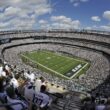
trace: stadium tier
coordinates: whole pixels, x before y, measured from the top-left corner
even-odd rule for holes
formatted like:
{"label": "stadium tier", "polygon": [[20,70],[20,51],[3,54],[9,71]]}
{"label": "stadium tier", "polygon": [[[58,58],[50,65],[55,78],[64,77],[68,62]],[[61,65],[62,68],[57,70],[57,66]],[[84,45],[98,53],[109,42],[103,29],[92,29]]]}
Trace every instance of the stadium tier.
{"label": "stadium tier", "polygon": [[[95,94],[99,92],[103,95],[105,95],[110,96],[109,89],[110,91],[110,80],[109,82],[110,74],[110,35],[106,34],[93,33],[85,32],[72,32],[62,31],[64,32],[56,31],[51,31],[45,32],[47,31],[40,32],[34,31],[30,32],[26,31],[25,32],[21,31],[15,32],[16,31],[12,32],[5,32],[0,34],[0,52],[1,62],[4,61],[8,62],[11,65],[16,65],[17,70],[28,70],[36,74],[36,76],[43,76],[45,79],[53,84],[57,85],[57,89],[58,87],[62,87],[65,89],[69,91],[65,96],[63,99],[59,99],[57,105],[53,104],[54,109],[57,110],[73,110],[72,108],[76,108],[75,110],[80,110],[81,106],[80,99],[76,97],[81,97],[82,95],[90,93]],[[73,95],[78,93],[78,96],[74,97],[73,96]]]}
{"label": "stadium tier", "polygon": [[[80,78],[78,79],[74,79],[71,81],[76,82],[77,82],[86,87],[89,89],[93,89],[103,82],[103,80],[105,80],[109,74],[109,61],[107,55],[108,57],[110,52],[109,49],[109,45],[110,40],[108,36],[103,36],[99,34],[94,35],[83,33],[71,33],[61,32],[63,33],[57,32],[41,32],[23,33],[19,32],[21,33],[13,34],[8,34],[10,35],[5,34],[0,37],[3,38],[10,38],[11,42],[9,43],[4,44],[0,46],[2,55],[1,53],[2,58],[3,57],[8,61],[12,63],[14,63],[18,65],[21,63],[21,59],[20,61],[13,61],[12,58],[16,59],[20,59],[17,57],[18,58],[13,58],[18,55],[15,55],[15,53],[19,54],[19,52],[24,51],[30,51],[34,50],[43,49],[55,51],[59,51],[66,52],[75,56],[86,59],[91,62],[91,65],[89,69],[86,73],[85,75],[80,76]],[[14,55],[11,59],[13,52],[11,53],[12,50],[18,52],[14,52]],[[42,39],[41,35],[42,36],[46,36],[46,39]],[[35,39],[35,35],[36,36],[41,39]],[[18,49],[16,51],[16,48],[20,48]],[[8,57],[7,55],[8,53]],[[9,57],[11,58],[8,58]],[[74,80],[76,81],[73,81]]]}

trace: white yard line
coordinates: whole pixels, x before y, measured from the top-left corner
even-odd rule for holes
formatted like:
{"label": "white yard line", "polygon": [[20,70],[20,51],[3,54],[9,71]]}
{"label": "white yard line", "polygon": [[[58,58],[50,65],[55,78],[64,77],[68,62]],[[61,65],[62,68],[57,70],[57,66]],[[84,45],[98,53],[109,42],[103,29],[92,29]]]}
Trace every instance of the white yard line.
{"label": "white yard line", "polygon": [[20,55],[30,60],[34,63],[36,63],[45,68],[48,70],[49,70],[59,75],[68,79],[71,79],[67,77],[51,69],[37,62],[36,62],[28,57],[23,55]]}
{"label": "white yard line", "polygon": [[75,58],[70,57],[66,56],[61,56],[63,55],[58,54],[58,56],[66,57],[66,58],[74,60],[81,62],[88,63],[86,61],[82,61]]}
{"label": "white yard line", "polygon": [[[34,63],[36,63],[41,66],[47,69],[48,70],[49,70],[59,75],[68,79],[72,79],[72,78],[76,76],[74,75],[76,75],[84,68],[89,64],[87,62],[83,67],[70,77],[70,78],[59,73],[43,65],[42,64],[35,61],[26,56],[22,54],[20,55],[30,60]],[[69,57],[68,56],[68,58],[69,58]]]}
{"label": "white yard line", "polygon": [[[82,61],[75,58],[70,57],[66,56],[63,56],[59,54],[55,53],[56,54],[59,56],[65,57],[69,59],[75,60],[81,62],[88,63],[86,61]],[[46,53],[48,53],[47,51]]]}

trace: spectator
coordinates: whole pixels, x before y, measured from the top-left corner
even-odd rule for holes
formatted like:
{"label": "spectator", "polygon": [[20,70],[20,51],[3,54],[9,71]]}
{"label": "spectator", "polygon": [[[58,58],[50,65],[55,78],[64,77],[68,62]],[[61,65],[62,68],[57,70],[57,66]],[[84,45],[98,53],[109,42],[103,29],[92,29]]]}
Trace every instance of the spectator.
{"label": "spectator", "polygon": [[6,77],[6,74],[5,67],[0,67],[0,77],[3,77],[1,76]]}
{"label": "spectator", "polygon": [[34,73],[30,73],[29,77],[30,81],[30,82],[34,82],[35,80],[35,74]]}
{"label": "spectator", "polygon": [[28,72],[24,72],[24,74],[25,78],[30,80],[32,82],[36,81],[35,80],[35,74],[30,72],[29,70]]}
{"label": "spectator", "polygon": [[101,100],[99,104],[97,106],[96,104],[95,110],[105,110],[104,100]]}
{"label": "spectator", "polygon": [[45,85],[45,81],[43,77],[41,77],[35,81],[35,89],[36,93],[40,91],[40,89],[41,85]]}
{"label": "spectator", "polygon": [[32,83],[30,83],[28,82],[24,87],[24,94],[25,98],[29,101],[32,101],[33,97],[33,96],[35,93],[35,88]]}
{"label": "spectator", "polygon": [[10,82],[10,86],[11,84],[16,90],[19,86],[19,84],[16,78],[13,77]]}
{"label": "spectator", "polygon": [[95,99],[93,97],[89,98],[89,97],[85,99],[84,103],[84,107],[82,107],[82,110],[95,110]]}
{"label": "spectator", "polygon": [[40,90],[41,91],[36,94],[34,94],[33,101],[36,105],[40,107],[40,110],[47,110],[47,109],[51,104],[52,100],[46,93],[46,86],[44,85],[42,85],[40,89]]}
{"label": "spectator", "polygon": [[3,104],[6,100],[6,95],[7,97],[5,90],[4,91],[5,81],[3,77],[1,77],[0,80],[0,99],[2,103],[3,101]]}
{"label": "spectator", "polygon": [[99,92],[98,94],[97,92],[95,98],[95,102],[96,104],[100,103],[101,99]]}
{"label": "spectator", "polygon": [[[27,105],[24,101],[17,99],[17,96],[16,96],[14,88],[12,86],[6,89],[6,91],[8,96],[7,97],[7,103],[14,104],[12,103],[16,103],[16,105],[11,105],[10,107],[14,110],[23,110],[21,109],[26,110],[27,110],[29,106],[28,107],[28,103]],[[20,104],[17,104],[18,103]]]}
{"label": "spectator", "polygon": [[110,98],[108,98],[105,110],[110,110]]}

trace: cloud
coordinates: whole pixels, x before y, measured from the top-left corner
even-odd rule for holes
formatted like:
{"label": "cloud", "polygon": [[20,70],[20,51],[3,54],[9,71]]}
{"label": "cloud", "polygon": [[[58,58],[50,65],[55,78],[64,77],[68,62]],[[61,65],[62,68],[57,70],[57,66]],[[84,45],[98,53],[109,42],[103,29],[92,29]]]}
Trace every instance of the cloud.
{"label": "cloud", "polygon": [[110,33],[110,25],[108,24],[106,25],[101,25],[99,26],[95,25],[87,27],[83,28],[85,29],[90,30],[96,30],[105,31],[109,31]]}
{"label": "cloud", "polygon": [[96,22],[100,22],[101,20],[99,16],[92,16],[91,19],[92,20]]}
{"label": "cloud", "polygon": [[65,23],[67,23],[70,22],[68,23],[72,22],[72,19],[65,16],[52,16],[51,19],[51,21],[60,22]]}
{"label": "cloud", "polygon": [[20,27],[26,29],[24,28],[28,28],[32,29],[35,24],[38,17],[42,15],[49,14],[53,11],[52,10],[51,6],[48,2],[48,0],[3,0],[3,1],[1,0],[0,3],[0,10],[3,10],[1,11],[0,12],[0,22],[2,25],[0,27],[1,30],[3,26],[4,30],[5,28],[7,29],[10,25],[10,29],[13,28],[17,28],[17,25],[19,29]]}
{"label": "cloud", "polygon": [[41,29],[46,29],[44,30],[48,29],[51,29],[51,27],[52,29],[51,24],[49,24],[47,20],[44,20],[42,19],[38,21],[39,25],[40,30]]}
{"label": "cloud", "polygon": [[39,24],[45,24],[49,23],[45,20],[41,19],[40,21],[39,19]]}
{"label": "cloud", "polygon": [[83,28],[87,30],[92,30],[92,27],[88,27],[90,26]]}
{"label": "cloud", "polygon": [[60,29],[58,28],[63,29],[76,29],[80,28],[80,21],[78,20],[72,20],[72,19],[65,16],[52,16],[51,18],[52,24],[51,24],[53,28],[55,28]]}
{"label": "cloud", "polygon": [[0,22],[0,29],[3,29],[9,25],[8,23]]}
{"label": "cloud", "polygon": [[70,18],[63,15],[61,16],[51,16],[50,19],[47,20],[49,21],[45,20],[42,19],[38,21],[40,29],[79,29],[81,24],[79,20],[74,20]]}
{"label": "cloud", "polygon": [[110,25],[102,25],[104,26],[100,26],[100,28],[106,31],[110,31]]}
{"label": "cloud", "polygon": [[70,4],[71,2],[75,8],[76,7],[80,5],[82,3],[90,1],[88,0],[70,0]]}
{"label": "cloud", "polygon": [[79,6],[79,3],[77,2],[72,5],[75,7]]}
{"label": "cloud", "polygon": [[110,20],[110,11],[106,11],[103,13],[103,17],[108,20]]}
{"label": "cloud", "polygon": [[36,21],[34,20],[36,19],[30,18],[27,19],[27,17],[24,21],[24,19],[20,19],[19,17],[17,18],[12,19],[7,22],[1,22],[0,24],[3,24],[1,25],[0,26],[0,30],[5,29],[32,29],[32,28]]}

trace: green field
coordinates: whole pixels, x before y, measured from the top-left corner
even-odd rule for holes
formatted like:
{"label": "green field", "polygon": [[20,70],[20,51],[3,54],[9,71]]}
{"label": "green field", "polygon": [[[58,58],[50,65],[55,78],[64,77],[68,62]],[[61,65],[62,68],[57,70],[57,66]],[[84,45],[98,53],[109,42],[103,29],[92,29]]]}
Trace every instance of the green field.
{"label": "green field", "polygon": [[20,54],[21,57],[24,62],[31,65],[31,66],[34,65],[34,67],[38,67],[37,68],[46,72],[55,74],[67,79],[72,79],[74,77],[78,77],[80,75],[85,73],[89,67],[90,65],[91,64],[83,59],[78,58],[74,57],[70,57],[66,55],[59,53],[43,50],[40,50],[40,51],[27,52]]}

